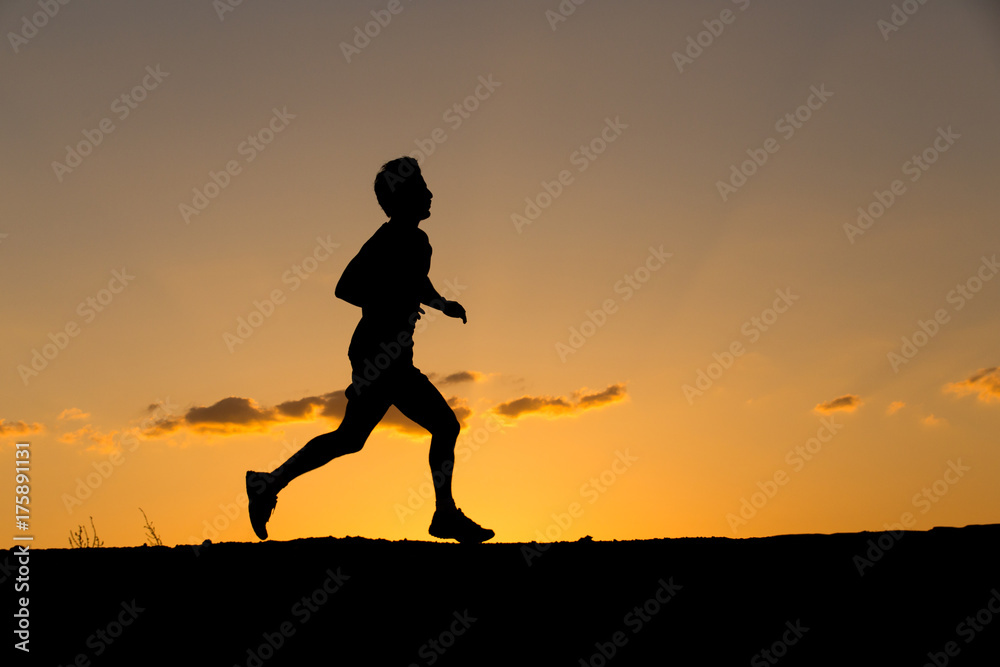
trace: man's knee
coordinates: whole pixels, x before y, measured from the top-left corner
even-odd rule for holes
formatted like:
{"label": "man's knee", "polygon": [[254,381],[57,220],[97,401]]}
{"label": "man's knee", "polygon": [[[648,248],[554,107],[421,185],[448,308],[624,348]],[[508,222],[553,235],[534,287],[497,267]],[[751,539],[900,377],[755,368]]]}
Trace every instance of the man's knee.
{"label": "man's knee", "polygon": [[356,453],[362,450],[365,444],[370,431],[359,427],[350,420],[345,420],[337,430],[338,445],[345,454]]}
{"label": "man's knee", "polygon": [[358,437],[351,437],[346,439],[344,446],[344,452],[348,454],[360,452],[363,448],[365,444],[365,439]]}
{"label": "man's knee", "polygon": [[447,418],[443,418],[434,428],[432,432],[432,436],[438,436],[452,440],[457,439],[461,429],[461,425],[454,413],[451,413]]}

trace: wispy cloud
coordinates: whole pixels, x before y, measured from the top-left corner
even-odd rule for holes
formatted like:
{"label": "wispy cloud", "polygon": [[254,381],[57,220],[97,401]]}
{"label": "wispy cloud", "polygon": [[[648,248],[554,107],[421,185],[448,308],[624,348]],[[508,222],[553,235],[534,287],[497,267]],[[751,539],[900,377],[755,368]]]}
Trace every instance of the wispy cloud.
{"label": "wispy cloud", "polygon": [[941,426],[947,423],[945,419],[936,417],[932,414],[930,414],[925,417],[921,419],[921,423],[926,426],[931,427]]}
{"label": "wispy cloud", "polygon": [[978,400],[987,403],[1000,400],[1000,367],[993,367],[979,370],[968,378],[964,380],[946,385],[945,390],[949,392],[961,395],[978,394]]}
{"label": "wispy cloud", "polygon": [[58,416],[58,420],[62,421],[65,420],[80,420],[89,419],[91,415],[75,407],[71,407],[63,410]]}
{"label": "wispy cloud", "polygon": [[894,401],[887,407],[886,412],[887,415],[893,415],[901,409],[907,405],[901,401]]}
{"label": "wispy cloud", "polygon": [[823,414],[828,414],[839,411],[853,412],[863,403],[858,395],[848,394],[816,405],[813,411]]}
{"label": "wispy cloud", "polygon": [[86,444],[86,451],[94,451],[104,454],[120,450],[123,437],[130,433],[130,438],[135,436],[135,428],[125,431],[113,430],[109,432],[104,432],[96,428],[90,423],[76,430],[59,435],[59,441],[70,445]]}
{"label": "wispy cloud", "polygon": [[10,421],[0,418],[0,436],[19,436],[36,434],[44,432],[44,426],[39,423],[29,423],[22,421]]}
{"label": "wispy cloud", "polygon": [[525,396],[499,404],[491,409],[494,413],[511,420],[531,414],[537,414],[549,417],[556,417],[573,415],[585,410],[596,408],[628,398],[624,383],[616,383],[601,391],[595,392],[580,389],[567,397],[537,396]]}

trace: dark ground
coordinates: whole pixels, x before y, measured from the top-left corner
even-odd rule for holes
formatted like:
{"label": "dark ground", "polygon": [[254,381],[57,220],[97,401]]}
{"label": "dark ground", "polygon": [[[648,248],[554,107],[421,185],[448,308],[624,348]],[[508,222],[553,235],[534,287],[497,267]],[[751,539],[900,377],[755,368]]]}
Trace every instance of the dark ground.
{"label": "dark ground", "polygon": [[[641,541],[463,545],[444,543],[322,538],[260,543],[224,543],[196,549],[192,546],[38,550],[30,555],[30,658],[11,648],[16,620],[7,614],[10,665],[197,665],[258,667],[280,665],[696,665],[999,665],[1000,653],[1000,524],[914,532],[784,536],[751,539],[693,538]],[[11,551],[0,551],[0,564],[15,564],[3,571],[5,596],[11,606],[17,564]]]}

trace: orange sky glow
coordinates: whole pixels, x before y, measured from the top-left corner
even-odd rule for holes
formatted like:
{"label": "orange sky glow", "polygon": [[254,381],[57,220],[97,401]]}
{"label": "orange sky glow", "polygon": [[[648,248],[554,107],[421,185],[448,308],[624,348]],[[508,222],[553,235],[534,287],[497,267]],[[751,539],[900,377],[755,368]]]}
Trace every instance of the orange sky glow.
{"label": "orange sky glow", "polygon": [[[5,320],[0,349],[0,450],[13,464],[16,443],[30,443],[30,529],[36,547],[66,547],[69,531],[92,524],[110,547],[142,544],[146,515],[168,545],[255,540],[246,516],[245,470],[269,470],[342,419],[351,372],[346,350],[361,311],[333,296],[346,263],[384,220],[371,188],[381,163],[407,153],[417,158],[434,197],[431,217],[421,223],[434,249],[430,278],[441,294],[465,305],[468,324],[428,309],[415,334],[415,361],[447,398],[463,426],[456,450],[455,496],[459,506],[504,542],[878,531],[910,515],[917,530],[999,521],[1000,238],[997,234],[1000,12],[985,0],[927,3],[720,0],[710,3],[559,2],[337,2],[69,3],[41,19],[36,1],[3,3],[3,144],[0,255]],[[361,451],[309,473],[282,492],[269,528],[274,540],[328,535],[425,540],[433,508],[426,432],[392,409]],[[16,494],[9,473],[0,490]]]}

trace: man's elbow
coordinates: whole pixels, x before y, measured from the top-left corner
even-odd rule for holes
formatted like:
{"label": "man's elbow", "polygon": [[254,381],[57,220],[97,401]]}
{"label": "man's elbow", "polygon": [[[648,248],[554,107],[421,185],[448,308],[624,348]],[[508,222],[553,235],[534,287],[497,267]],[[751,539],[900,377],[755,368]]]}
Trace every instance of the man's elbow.
{"label": "man's elbow", "polygon": [[362,301],[359,295],[348,290],[339,285],[335,289],[335,296],[339,299],[358,307],[362,307]]}

